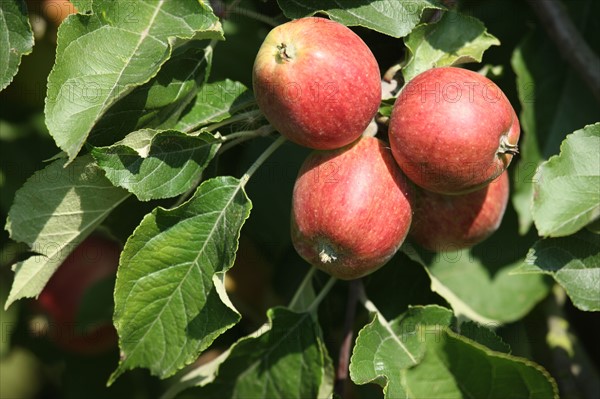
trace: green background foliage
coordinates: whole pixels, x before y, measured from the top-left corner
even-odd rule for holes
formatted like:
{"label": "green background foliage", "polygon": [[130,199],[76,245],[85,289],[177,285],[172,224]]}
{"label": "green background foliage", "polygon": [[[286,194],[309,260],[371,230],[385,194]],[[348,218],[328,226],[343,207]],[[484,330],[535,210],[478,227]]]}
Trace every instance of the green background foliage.
{"label": "green background foliage", "polygon": [[[358,0],[340,1],[256,0],[199,2],[194,0],[72,1],[79,11],[60,23],[49,17],[50,3],[3,0],[0,4],[0,212],[5,227],[0,242],[1,397],[274,398],[386,397],[393,398],[497,397],[518,398],[597,397],[600,393],[596,340],[600,330],[600,105],[578,71],[566,61],[527,1]],[[313,269],[296,254],[289,236],[291,194],[296,175],[309,150],[281,140],[257,107],[251,90],[253,58],[269,29],[288,20],[313,15],[327,17],[350,27],[369,44],[393,90],[380,109],[386,117],[402,85],[429,68],[454,65],[484,73],[502,88],[519,115],[521,126],[520,153],[511,164],[511,201],[498,232],[469,250],[435,253],[422,250],[408,239],[389,264],[357,283],[336,281]],[[78,322],[86,324],[103,315],[93,313],[94,292],[113,291],[112,319],[119,337],[118,349],[91,357],[65,352],[38,335],[33,301],[61,263],[82,240],[99,230],[124,244],[117,277],[90,291]],[[595,54],[600,53],[600,1],[578,0],[561,5]],[[377,137],[387,139],[384,122]]]}

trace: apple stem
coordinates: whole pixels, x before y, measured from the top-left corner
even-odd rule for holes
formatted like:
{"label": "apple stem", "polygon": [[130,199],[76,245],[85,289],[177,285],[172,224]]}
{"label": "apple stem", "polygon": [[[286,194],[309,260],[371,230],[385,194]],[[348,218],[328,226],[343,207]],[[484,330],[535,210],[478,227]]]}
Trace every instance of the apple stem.
{"label": "apple stem", "polygon": [[279,51],[279,59],[283,61],[287,62],[291,61],[293,57],[293,53],[292,49],[288,47],[285,43],[282,43],[277,46],[277,48]]}
{"label": "apple stem", "polygon": [[191,134],[194,133],[198,133],[201,131],[207,131],[211,132],[215,130],[224,126],[230,125],[237,122],[244,122],[248,124],[251,124],[260,119],[262,115],[262,112],[258,110],[254,110],[252,111],[244,112],[231,117],[227,118],[222,121],[205,126],[200,130],[196,130],[197,128],[188,132]]}
{"label": "apple stem", "polygon": [[400,64],[396,64],[392,66],[384,73],[383,78],[383,80],[389,83],[390,82],[394,79],[397,73],[402,69],[402,65]]}
{"label": "apple stem", "polygon": [[323,287],[319,293],[308,307],[307,307],[306,311],[307,313],[311,313],[315,312],[322,301],[329,292],[337,280],[335,277],[330,277],[326,284]]}
{"label": "apple stem", "polygon": [[270,145],[255,161],[248,169],[244,175],[240,179],[240,186],[244,188],[251,177],[258,169],[281,145],[285,143],[286,139],[284,136],[280,136],[279,138],[272,143]]}
{"label": "apple stem", "polygon": [[288,308],[295,311],[305,311],[304,305],[301,301],[301,297],[306,288],[312,281],[312,279],[315,274],[317,269],[313,265],[305,276],[303,280],[297,289],[293,297],[289,303]]}
{"label": "apple stem", "polygon": [[270,125],[264,125],[256,129],[250,130],[240,131],[223,136],[218,137],[224,142],[229,142],[232,140],[242,138],[249,138],[247,139],[258,137],[264,137],[270,134],[276,130]]}
{"label": "apple stem", "polygon": [[499,154],[506,154],[515,155],[519,153],[518,146],[517,144],[511,144],[509,141],[508,137],[505,135],[501,137],[500,143],[498,151]]}
{"label": "apple stem", "polygon": [[337,280],[335,277],[331,277],[319,293],[309,305],[303,301],[305,291],[308,286],[312,286],[312,281],[317,269],[313,266],[305,276],[303,280],[297,289],[293,297],[288,306],[292,310],[299,312],[306,312],[310,313],[317,309],[320,303],[330,290]]}

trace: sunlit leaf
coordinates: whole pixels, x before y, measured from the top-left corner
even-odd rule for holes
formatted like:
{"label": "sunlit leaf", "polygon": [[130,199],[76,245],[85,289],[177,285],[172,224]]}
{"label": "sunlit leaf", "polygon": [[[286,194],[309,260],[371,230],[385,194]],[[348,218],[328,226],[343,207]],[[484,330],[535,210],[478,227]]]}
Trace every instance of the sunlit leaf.
{"label": "sunlit leaf", "polygon": [[82,242],[109,214],[109,213],[130,195],[124,190],[113,186],[89,155],[78,158],[67,167],[65,159],[56,160],[45,168],[35,173],[16,194],[14,202],[9,212],[6,228],[14,240],[28,244],[34,254],[29,258],[14,265],[15,277],[6,307],[19,298],[37,297],[56,269],[78,244]]}
{"label": "sunlit leaf", "polygon": [[94,148],[92,153],[101,168],[105,169],[107,178],[115,185],[123,187],[135,195],[139,199],[143,201],[155,199],[174,197],[191,189],[201,176],[203,170],[214,156],[220,144],[219,140],[209,134],[202,134],[198,136],[190,136],[174,130],[159,131],[147,129],[130,133],[124,140],[109,147],[102,147]]}
{"label": "sunlit leaf", "polygon": [[[192,391],[199,397],[216,399],[261,397],[269,398],[330,398],[333,377],[331,360],[327,353],[319,327],[311,313],[296,313],[283,308],[275,308],[268,311],[270,325],[264,328],[260,335],[245,337],[233,345],[225,361],[219,365],[214,381]],[[322,385],[329,386],[329,390],[323,392]]]}
{"label": "sunlit leaf", "polygon": [[483,54],[490,46],[500,45],[499,40],[487,32],[485,26],[477,19],[459,13],[455,11],[449,11],[442,16],[441,20],[437,22],[418,26],[409,35],[405,43],[410,51],[410,55],[406,64],[402,71],[405,81],[409,81],[417,75],[431,68],[455,65],[470,62],[481,62]]}
{"label": "sunlit leaf", "polygon": [[536,181],[534,185],[533,218],[540,235],[545,236],[566,236],[574,233],[600,217],[600,150],[600,123],[579,130],[568,136],[562,144],[560,155],[554,156],[540,166],[536,175]]}
{"label": "sunlit leaf", "polygon": [[588,311],[600,311],[600,235],[584,229],[573,235],[565,237],[543,239],[535,244],[531,249],[524,263],[515,273],[542,273],[551,275],[558,283],[562,285],[577,308]]}
{"label": "sunlit leaf", "polygon": [[147,0],[132,2],[116,2],[105,0],[93,1],[91,15],[73,14],[61,24],[58,34],[57,61],[49,77],[45,112],[47,125],[58,146],[66,152],[71,160],[76,156],[93,127],[115,102],[155,76],[161,67],[171,56],[176,39],[221,38],[220,22],[205,3],[180,0],[166,1]]}
{"label": "sunlit leaf", "polygon": [[170,210],[158,208],[146,216],[127,242],[121,257],[115,290],[115,308],[114,321],[118,332],[122,357],[118,368],[110,379],[111,384],[124,371],[137,367],[149,368],[152,374],[162,377],[171,375],[190,362],[218,336],[238,322],[240,316],[228,299],[223,286],[223,274],[233,265],[240,230],[250,212],[251,204],[244,191],[240,181],[231,177],[219,177],[204,182],[189,201],[178,207]]}
{"label": "sunlit leaf", "polygon": [[[455,320],[449,310],[437,306],[411,307],[406,313],[391,321],[382,321],[379,316],[361,330],[356,341],[350,365],[350,374],[353,381],[358,384],[373,382],[382,386],[385,398],[444,398],[455,397],[480,398],[484,397],[513,398],[558,398],[558,390],[552,377],[540,366],[528,360],[506,354],[506,345],[493,332],[482,327],[468,330],[469,334],[482,334],[476,341],[456,332]],[[502,353],[495,351],[485,344],[502,349]],[[406,357],[409,352],[413,358]]]}
{"label": "sunlit leaf", "polygon": [[0,92],[8,86],[17,72],[21,61],[22,56],[31,53],[34,43],[34,39],[32,29],[28,17],[24,1],[20,0],[4,0],[0,2]]}
{"label": "sunlit leaf", "polygon": [[306,1],[294,0],[278,0],[279,5],[287,17],[293,19],[308,16],[320,12],[327,14],[331,19],[348,26],[362,26],[395,37],[405,37],[420,22],[423,12],[428,9],[445,9],[440,0],[413,0],[409,1],[387,0],[349,0],[342,3],[335,0],[310,0]]}

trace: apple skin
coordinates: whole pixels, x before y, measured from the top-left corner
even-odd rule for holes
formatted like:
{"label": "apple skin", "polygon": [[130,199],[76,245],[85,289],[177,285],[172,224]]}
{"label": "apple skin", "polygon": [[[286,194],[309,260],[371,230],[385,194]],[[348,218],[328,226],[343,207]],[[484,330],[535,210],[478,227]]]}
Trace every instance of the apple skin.
{"label": "apple skin", "polygon": [[87,238],[69,255],[52,276],[34,303],[34,308],[46,316],[50,324],[49,337],[57,346],[72,353],[90,355],[101,353],[115,347],[118,341],[116,332],[111,322],[96,326],[92,329],[83,331],[81,327],[77,325],[77,316],[81,302],[87,290],[102,280],[114,277],[117,271],[121,249],[119,245],[114,241],[99,235],[94,235]]}
{"label": "apple skin", "polygon": [[297,144],[314,149],[336,149],[353,142],[361,135],[377,112],[381,99],[381,81],[378,64],[373,54],[359,36],[342,24],[324,18],[308,17],[288,22],[273,29],[266,37],[257,54],[253,68],[253,89],[259,107],[271,124],[284,136]]}
{"label": "apple skin", "polygon": [[476,191],[461,195],[444,195],[417,188],[415,192],[415,197],[413,221],[409,235],[410,239],[426,249],[437,252],[457,250],[467,248],[483,241],[498,229],[505,211],[509,196],[509,179],[506,171],[488,185]]}
{"label": "apple skin", "polygon": [[293,191],[291,219],[291,232],[292,242],[298,254],[311,264],[335,277],[346,280],[354,279],[367,275],[385,264],[397,251],[407,235],[411,223],[412,215],[408,182],[396,164],[390,151],[383,142],[373,137],[362,137],[361,139],[341,149],[325,151],[316,151],[309,155],[301,167]]}
{"label": "apple skin", "polygon": [[497,177],[507,168],[516,152],[520,131],[519,121],[513,108],[501,89],[490,80],[478,73],[455,67],[433,68],[418,75],[404,87],[395,104],[390,119],[389,134],[392,151],[396,160],[408,178],[422,188],[444,194],[460,194],[476,190],[484,186]]}

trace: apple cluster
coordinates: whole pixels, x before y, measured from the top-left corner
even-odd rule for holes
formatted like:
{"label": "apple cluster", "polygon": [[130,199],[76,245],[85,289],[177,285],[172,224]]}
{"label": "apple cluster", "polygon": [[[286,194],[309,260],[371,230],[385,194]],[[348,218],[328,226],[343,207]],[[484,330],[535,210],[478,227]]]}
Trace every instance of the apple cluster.
{"label": "apple cluster", "polygon": [[385,264],[398,250],[407,236],[427,250],[442,251],[467,248],[484,240],[497,229],[503,216],[509,196],[509,183],[506,170],[516,152],[520,129],[516,113],[500,88],[484,76],[462,68],[450,67],[433,68],[420,74],[406,84],[396,100],[389,121],[389,143],[363,133],[378,112],[381,99],[381,84],[379,67],[374,56],[362,39],[346,26],[324,18],[309,17],[292,21],[276,27],[268,34],[257,55],[253,70],[253,87],[259,107],[271,124],[290,141],[314,149],[302,165],[295,183],[292,199],[291,228],[292,242],[298,253],[308,262],[338,278],[353,279],[367,275]]}

